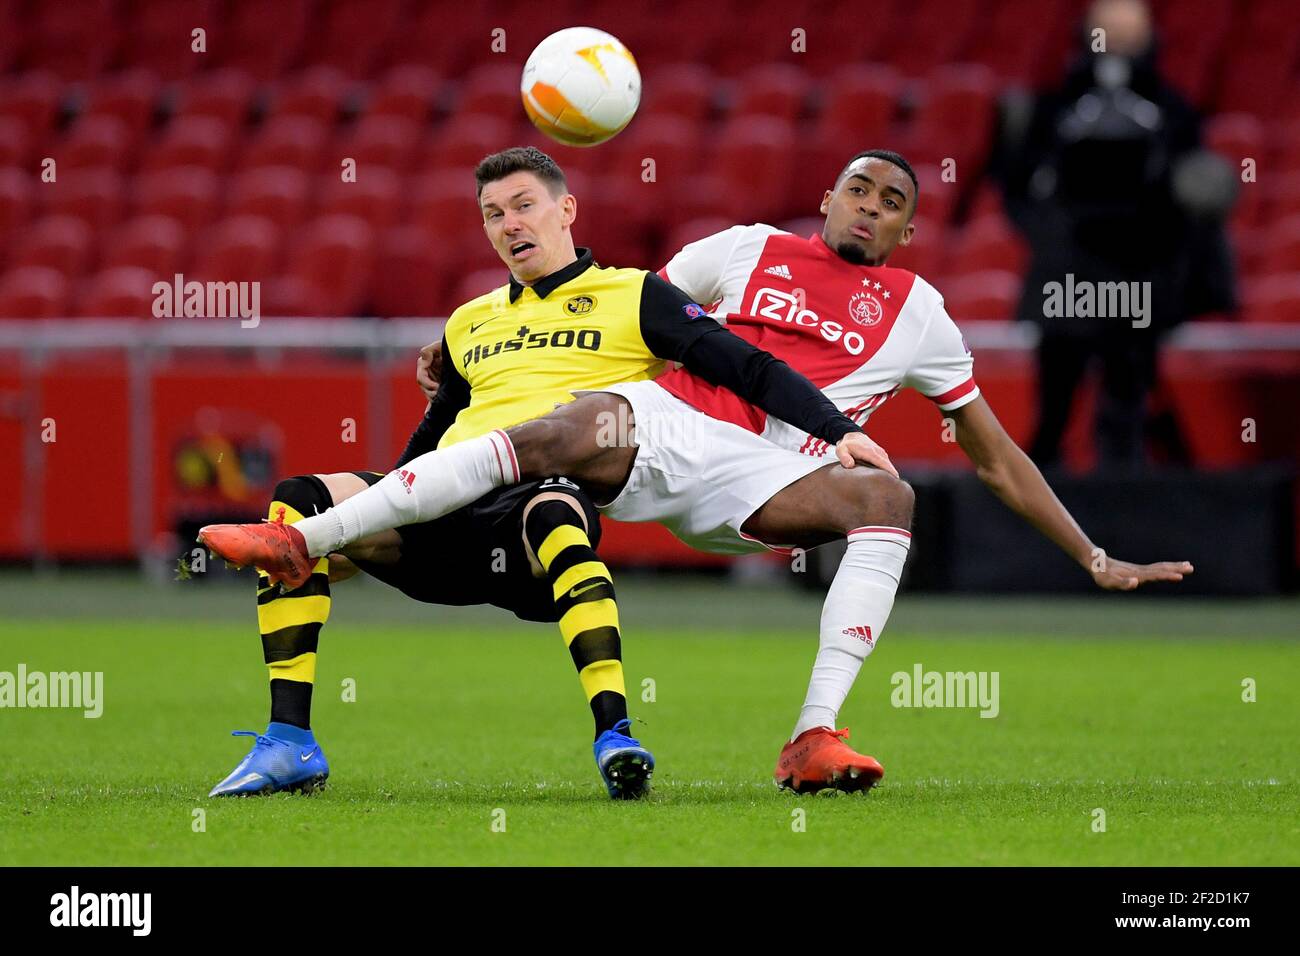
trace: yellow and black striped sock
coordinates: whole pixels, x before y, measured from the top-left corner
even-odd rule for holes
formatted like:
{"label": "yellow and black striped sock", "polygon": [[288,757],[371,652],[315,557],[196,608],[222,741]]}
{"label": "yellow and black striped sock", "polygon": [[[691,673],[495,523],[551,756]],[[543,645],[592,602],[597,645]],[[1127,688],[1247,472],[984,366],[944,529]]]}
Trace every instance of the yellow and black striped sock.
{"label": "yellow and black striped sock", "polygon": [[528,539],[551,584],[562,635],[571,654],[594,717],[596,736],[628,717],[616,599],[609,571],[597,556],[574,508],[562,500],[547,500],[532,508],[525,523]]}
{"label": "yellow and black striped sock", "polygon": [[[307,583],[295,590],[282,594],[278,585],[272,587],[266,574],[258,574],[257,611],[265,661],[269,669],[271,696],[271,721],[310,729],[311,699],[315,673],[319,633],[328,618],[331,602],[328,575],[328,558],[320,558]],[[282,509],[285,523],[293,523],[329,507],[332,501],[322,481],[314,476],[304,476],[283,480],[277,485],[268,515],[271,520],[277,520]]]}

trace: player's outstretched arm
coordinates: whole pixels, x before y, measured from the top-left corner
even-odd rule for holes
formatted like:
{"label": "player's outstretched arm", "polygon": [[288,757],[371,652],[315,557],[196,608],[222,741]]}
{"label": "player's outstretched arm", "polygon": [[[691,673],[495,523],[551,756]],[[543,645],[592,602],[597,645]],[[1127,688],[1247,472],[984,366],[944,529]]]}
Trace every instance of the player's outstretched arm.
{"label": "player's outstretched arm", "polygon": [[1194,570],[1190,562],[1178,561],[1139,565],[1109,557],[1089,539],[1051,489],[1037,467],[1007,434],[982,396],[948,413],[954,419],[958,444],[976,467],[977,475],[1002,501],[1056,544],[1089,572],[1100,587],[1113,590],[1132,590],[1149,581],[1179,581]]}

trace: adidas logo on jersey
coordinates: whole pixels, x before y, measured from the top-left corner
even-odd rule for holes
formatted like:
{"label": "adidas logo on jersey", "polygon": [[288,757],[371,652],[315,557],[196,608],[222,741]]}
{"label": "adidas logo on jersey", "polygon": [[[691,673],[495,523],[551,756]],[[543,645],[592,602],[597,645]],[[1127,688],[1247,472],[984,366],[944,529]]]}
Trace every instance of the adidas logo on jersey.
{"label": "adidas logo on jersey", "polygon": [[782,265],[773,266],[769,267],[764,270],[765,274],[774,275],[789,280],[793,278],[788,266]]}

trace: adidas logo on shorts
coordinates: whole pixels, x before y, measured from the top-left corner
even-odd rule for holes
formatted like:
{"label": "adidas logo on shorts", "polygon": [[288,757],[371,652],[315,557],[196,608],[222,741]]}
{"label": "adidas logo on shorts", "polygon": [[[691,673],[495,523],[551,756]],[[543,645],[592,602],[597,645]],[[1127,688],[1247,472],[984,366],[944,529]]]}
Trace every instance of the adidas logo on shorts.
{"label": "adidas logo on shorts", "polygon": [[413,472],[404,469],[398,471],[397,475],[400,481],[404,486],[408,494],[412,493],[412,486],[416,476]]}
{"label": "adidas logo on shorts", "polygon": [[764,273],[780,277],[789,280],[793,278],[788,266],[783,264],[776,266],[772,266],[765,269]]}

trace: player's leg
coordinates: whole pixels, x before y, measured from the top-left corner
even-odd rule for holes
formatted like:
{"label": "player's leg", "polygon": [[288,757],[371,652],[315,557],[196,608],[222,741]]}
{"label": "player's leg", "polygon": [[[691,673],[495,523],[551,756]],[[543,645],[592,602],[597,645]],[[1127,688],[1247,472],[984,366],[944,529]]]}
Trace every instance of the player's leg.
{"label": "player's leg", "polygon": [[564,474],[596,490],[616,491],[629,472],[636,448],[625,441],[608,441],[606,422],[628,421],[627,402],[617,395],[591,392],[541,418],[512,427],[508,432],[496,431],[421,455],[346,501],[291,526],[284,524],[207,526],[199,536],[213,551],[233,561],[269,569],[272,580],[284,580],[292,586],[306,580],[317,557],[339,550],[356,541],[382,531],[436,519],[482,498],[497,487],[525,480]]}
{"label": "player's leg", "polygon": [[841,742],[835,728],[839,711],[865,659],[884,631],[909,549],[914,494],[907,484],[879,470],[861,467],[848,470],[834,464],[803,477],[774,496],[743,525],[744,532],[760,540],[810,546],[845,536],[849,544],[824,602],[819,631],[819,645],[805,701],[776,771],[777,781],[808,792],[828,785],[850,790],[872,785],[883,773],[875,759],[858,755]]}
{"label": "player's leg", "polygon": [[637,798],[647,793],[654,764],[653,755],[625,732],[630,729],[621,656],[621,640],[616,599],[611,576],[594,549],[592,523],[599,522],[595,511],[579,500],[580,491],[542,490],[526,504],[522,521],[524,542],[530,561],[535,561],[550,585],[560,632],[569,651],[594,718],[596,739],[593,747],[597,763],[612,798]]}
{"label": "player's leg", "polygon": [[[311,730],[310,716],[319,634],[329,617],[331,561],[323,557],[314,563],[309,579],[300,587],[286,591],[270,582],[266,574],[259,573],[257,581],[257,611],[265,664],[269,670],[271,709],[267,731],[261,735],[243,732],[258,738],[249,756],[209,794],[223,796],[291,789],[309,792],[323,784],[329,769]],[[353,473],[300,476],[279,481],[269,507],[269,519],[291,524],[319,512],[367,487],[367,481]],[[358,544],[367,554],[380,554],[390,542],[382,536]]]}

